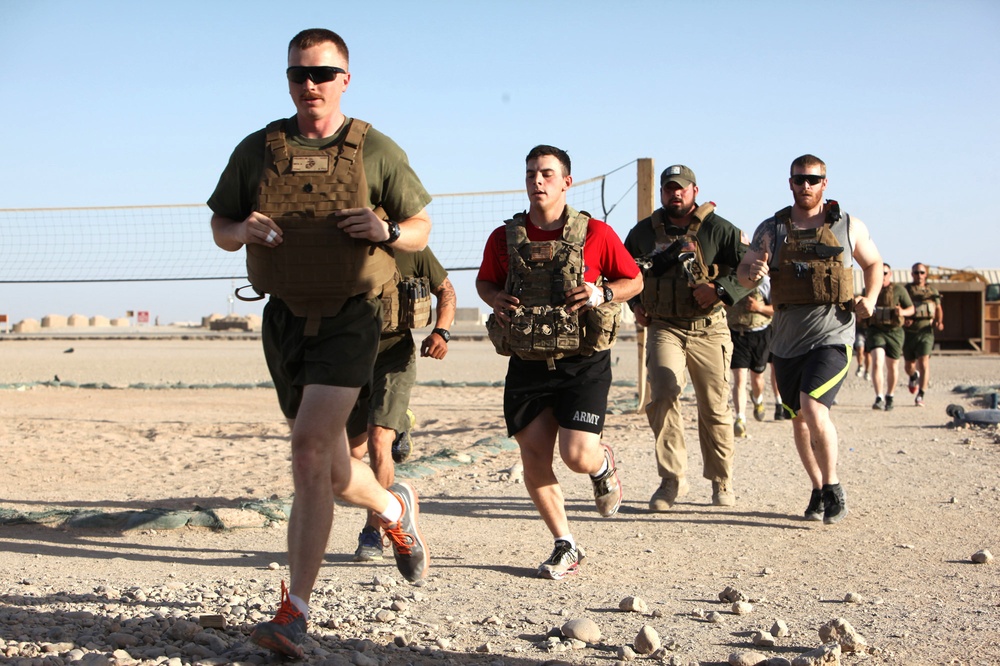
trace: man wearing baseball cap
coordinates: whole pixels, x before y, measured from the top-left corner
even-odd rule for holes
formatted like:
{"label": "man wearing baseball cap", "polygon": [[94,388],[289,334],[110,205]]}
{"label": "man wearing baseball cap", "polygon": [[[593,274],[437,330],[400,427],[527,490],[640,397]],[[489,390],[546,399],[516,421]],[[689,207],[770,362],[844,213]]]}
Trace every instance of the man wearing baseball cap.
{"label": "man wearing baseball cap", "polygon": [[649,501],[650,512],[667,512],[689,489],[687,478],[687,456],[679,403],[686,368],[697,397],[699,437],[703,461],[702,475],[712,482],[712,503],[720,507],[736,504],[732,479],[734,446],[733,417],[729,402],[729,370],[733,348],[723,304],[732,305],[749,292],[736,281],[735,273],[748,244],[740,229],[715,213],[715,203],[697,204],[696,199],[699,191],[695,174],[688,166],[678,164],[669,167],[661,173],[661,208],[635,226],[628,235],[624,245],[644,268],[644,289],[640,296],[630,301],[638,324],[648,327],[646,360],[652,400],[644,407],[654,435],[658,471],[661,482]]}

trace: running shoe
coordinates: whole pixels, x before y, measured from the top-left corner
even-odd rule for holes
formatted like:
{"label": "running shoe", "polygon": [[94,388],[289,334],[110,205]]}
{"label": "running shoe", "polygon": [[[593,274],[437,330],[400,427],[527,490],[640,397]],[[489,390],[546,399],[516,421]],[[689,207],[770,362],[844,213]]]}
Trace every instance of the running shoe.
{"label": "running shoe", "polygon": [[251,640],[258,645],[275,653],[289,658],[300,659],[304,658],[304,653],[299,644],[306,635],[306,622],[305,617],[295,606],[291,601],[284,581],[281,581],[281,602],[275,617],[270,621],[261,623],[256,626],[251,634]]}
{"label": "running shoe", "polygon": [[885,411],[885,405],[881,396],[877,396],[875,401],[872,406],[872,410]]}
{"label": "running shoe", "polygon": [[419,512],[417,493],[407,482],[394,483],[388,490],[403,504],[403,512],[399,520],[395,522],[382,521],[382,527],[386,540],[391,542],[398,570],[410,583],[425,578],[429,564],[429,552],[419,532],[417,524]]}
{"label": "running shoe", "polygon": [[591,476],[596,506],[601,516],[609,517],[617,513],[622,501],[623,493],[618,476],[614,456],[610,447],[602,444],[607,462],[607,470],[597,477]]}
{"label": "running shoe", "polygon": [[395,438],[391,446],[391,455],[394,463],[399,464],[405,462],[409,457],[412,452],[412,440],[408,431],[401,431]]}
{"label": "running shoe", "polygon": [[774,420],[779,421],[788,419],[789,415],[781,404],[776,404],[775,409]]}
{"label": "running shoe", "polygon": [[915,399],[915,405],[919,407],[924,407],[924,394],[921,390],[917,395]]}
{"label": "running shoe", "polygon": [[885,399],[885,411],[891,411],[894,407],[894,396],[888,395]]}
{"label": "running shoe", "polygon": [[353,557],[355,562],[383,561],[383,542],[379,528],[366,525],[360,533],[358,539],[358,546]]}
{"label": "running shoe", "polygon": [[745,420],[741,418],[737,418],[734,422],[734,438],[746,438],[748,437],[746,425]]}
{"label": "running shoe", "polygon": [[803,515],[807,521],[822,521],[824,517],[824,506],[822,492],[820,489],[812,489],[810,499],[808,505]]}
{"label": "running shoe", "polygon": [[919,390],[920,376],[919,371],[915,371],[909,376],[908,389],[911,394],[915,394]]}
{"label": "running shoe", "polygon": [[569,575],[577,573],[580,565],[585,559],[586,555],[581,546],[574,547],[566,540],[556,540],[553,552],[548,559],[540,565],[537,572],[539,577],[555,580],[559,580]]}
{"label": "running shoe", "polygon": [[754,403],[753,410],[753,414],[756,421],[761,422],[765,421],[765,408],[763,400],[759,403]]}
{"label": "running shoe", "polygon": [[839,521],[847,515],[848,511],[846,499],[846,494],[840,483],[831,485],[824,485],[822,491],[824,506],[823,520],[825,524],[833,524]]}

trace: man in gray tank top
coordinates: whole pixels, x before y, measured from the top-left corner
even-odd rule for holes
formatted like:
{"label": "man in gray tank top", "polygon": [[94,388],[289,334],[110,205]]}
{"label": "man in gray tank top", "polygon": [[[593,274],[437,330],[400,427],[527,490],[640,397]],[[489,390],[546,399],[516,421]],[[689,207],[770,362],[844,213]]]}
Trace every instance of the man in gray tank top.
{"label": "man in gray tank top", "polygon": [[[754,288],[766,274],[771,276],[775,310],[771,351],[784,408],[792,416],[795,445],[813,488],[804,518],[834,524],[847,515],[846,495],[837,474],[838,437],[829,411],[850,367],[856,315],[863,318],[871,317],[882,281],[882,260],[864,222],[841,212],[836,202],[822,198],[827,185],[826,164],[814,155],[804,155],[791,162],[789,184],[795,204],[761,223],[736,273],[743,287]],[[854,261],[864,272],[865,296],[839,302],[844,291],[824,287],[824,281],[812,279],[819,269],[842,276]],[[794,293],[796,302],[782,302],[778,292]],[[794,257],[790,249],[793,237],[796,241]],[[783,280],[786,290],[775,288]]]}

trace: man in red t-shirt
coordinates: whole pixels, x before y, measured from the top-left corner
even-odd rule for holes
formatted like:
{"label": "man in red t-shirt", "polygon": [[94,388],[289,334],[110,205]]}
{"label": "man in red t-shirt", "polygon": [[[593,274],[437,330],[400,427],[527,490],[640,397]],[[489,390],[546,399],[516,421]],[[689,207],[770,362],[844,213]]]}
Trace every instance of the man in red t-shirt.
{"label": "man in red t-shirt", "polygon": [[500,352],[511,356],[505,382],[504,415],[508,433],[516,439],[520,448],[526,489],[555,541],[554,551],[538,570],[540,576],[557,580],[575,572],[586,555],[570,533],[563,496],[552,466],[556,441],[563,461],[572,472],[590,474],[598,510],[604,516],[615,515],[623,497],[612,450],[601,442],[611,378],[610,349],[613,339],[605,322],[620,317],[620,305],[642,291],[642,278],[638,267],[611,226],[566,206],[566,193],[573,182],[569,156],[561,149],[540,144],[526,158],[526,187],[530,208],[494,231],[488,240],[476,284],[479,295],[492,308],[491,335]]}

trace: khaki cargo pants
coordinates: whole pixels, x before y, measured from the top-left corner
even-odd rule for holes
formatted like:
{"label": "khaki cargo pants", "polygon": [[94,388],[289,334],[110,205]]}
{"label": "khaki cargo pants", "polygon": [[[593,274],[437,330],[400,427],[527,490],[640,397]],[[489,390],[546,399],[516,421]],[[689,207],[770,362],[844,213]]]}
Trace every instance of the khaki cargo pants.
{"label": "khaki cargo pants", "polygon": [[702,323],[702,327],[689,329],[655,320],[648,330],[646,363],[651,392],[651,401],[646,407],[647,418],[655,436],[655,447],[659,475],[664,478],[678,478],[687,476],[687,456],[679,399],[685,384],[685,368],[690,377],[696,395],[698,414],[698,431],[703,461],[703,476],[712,481],[729,481],[732,477],[734,449],[733,418],[729,401],[730,391],[730,364],[733,346],[724,313],[717,313]]}

